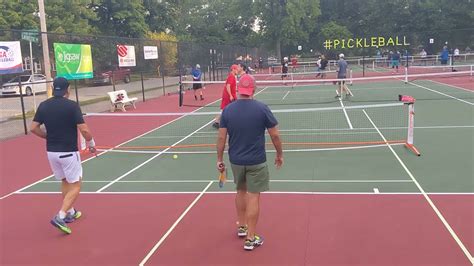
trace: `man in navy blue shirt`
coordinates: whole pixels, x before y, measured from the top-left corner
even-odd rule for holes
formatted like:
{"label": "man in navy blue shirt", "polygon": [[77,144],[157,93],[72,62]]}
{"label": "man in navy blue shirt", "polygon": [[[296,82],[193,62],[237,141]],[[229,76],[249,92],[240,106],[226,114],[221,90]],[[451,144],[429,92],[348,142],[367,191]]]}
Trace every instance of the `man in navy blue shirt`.
{"label": "man in navy blue shirt", "polygon": [[[54,80],[53,85],[53,97],[41,103],[38,108],[31,126],[31,132],[36,135],[46,140],[47,155],[51,168],[56,179],[62,182],[61,185],[63,200],[61,208],[57,215],[51,221],[50,223],[66,234],[70,234],[72,231],[66,223],[70,223],[81,217],[81,212],[74,209],[73,205],[79,194],[81,189],[82,169],[80,157],[77,143],[78,137],[77,130],[79,130],[89,146],[89,152],[95,153],[95,143],[88,127],[84,122],[81,110],[77,103],[68,99],[69,95],[69,83],[65,78],[59,77]],[[45,125],[46,131],[39,127],[43,124]]]}
{"label": "man in navy blue shirt", "polygon": [[239,81],[238,87],[239,99],[226,107],[222,113],[217,145],[217,167],[220,172],[224,171],[223,154],[227,137],[229,134],[229,158],[237,190],[236,200],[235,201],[239,224],[238,237],[246,237],[244,244],[244,250],[251,250],[263,244],[263,238],[255,234],[259,211],[259,205],[260,193],[269,190],[269,174],[266,162],[265,141],[265,131],[267,129],[276,150],[275,164],[279,169],[283,163],[282,145],[277,127],[278,123],[269,108],[264,104],[253,99],[255,88],[255,80],[250,74],[244,74]]}

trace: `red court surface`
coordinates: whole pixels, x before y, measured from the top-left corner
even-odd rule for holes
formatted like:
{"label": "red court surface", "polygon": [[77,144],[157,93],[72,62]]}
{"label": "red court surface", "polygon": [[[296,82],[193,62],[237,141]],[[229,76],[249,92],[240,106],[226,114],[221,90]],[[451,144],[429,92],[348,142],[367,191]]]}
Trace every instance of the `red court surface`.
{"label": "red court surface", "polygon": [[60,195],[50,195],[15,195],[0,201],[0,207],[2,214],[0,219],[1,241],[1,254],[0,265],[137,265],[152,247],[157,238],[161,237],[193,199],[194,195],[135,195],[131,196],[109,195],[81,195],[76,206],[83,211],[83,218],[70,225],[73,231],[71,235],[65,235],[49,224],[49,220],[53,217],[59,207],[60,201]]}
{"label": "red court surface", "polygon": [[[468,260],[430,207],[421,195],[284,195],[268,194],[263,196],[261,215],[259,223],[259,231],[265,238],[265,244],[251,253],[243,250],[243,241],[237,238],[235,228],[235,218],[232,195],[211,194],[205,196],[189,213],[152,257],[148,260],[149,265],[441,265],[470,265]],[[466,229],[473,221],[472,216],[463,222]],[[456,215],[448,206],[445,211],[449,214]],[[179,255],[175,251],[179,246]],[[471,199],[470,206],[474,206]],[[471,240],[471,253],[473,248]]]}
{"label": "red court surface", "polygon": [[474,221],[474,195],[430,195],[431,198],[450,224],[458,234],[461,240],[466,246],[472,255],[474,252],[474,227],[473,229]]}
{"label": "red court surface", "polygon": [[[251,252],[243,251],[243,241],[236,236],[235,217],[232,194],[205,194],[189,212],[147,262],[148,265],[467,265],[471,264],[421,195],[319,195],[263,194],[259,231],[265,238],[264,245]],[[196,194],[164,195],[140,195],[88,194],[82,195],[77,205],[84,211],[84,217],[72,224],[73,233],[67,236],[59,232],[48,223],[57,206],[60,195],[15,195],[0,202],[2,211],[1,224],[2,244],[1,250],[2,256],[1,265],[25,264],[38,265],[137,265],[162,237],[196,196]],[[474,207],[472,196],[436,196],[436,202],[471,251],[474,249],[471,225],[474,221],[465,208]],[[466,202],[460,205],[458,201]]]}
{"label": "red court surface", "polygon": [[[43,178],[50,175],[51,171],[46,155],[46,147],[45,140],[39,138],[30,133],[28,135],[1,141],[0,142],[0,176],[0,198],[9,194]],[[140,118],[142,123],[133,123],[134,127],[127,127],[123,129],[129,119],[135,120],[138,118],[123,118],[119,120],[111,119],[104,121],[104,119],[86,118],[86,121],[91,128],[113,128],[122,129],[119,134],[109,134],[110,130],[106,134],[92,131],[99,146],[104,141],[109,145],[117,145],[147,132],[176,118],[171,116],[162,118],[148,119]],[[205,101],[196,101],[196,106],[184,106],[178,109],[178,95],[172,95],[149,100],[145,102],[137,103],[137,110],[128,109],[127,113],[140,112],[148,113],[159,112],[165,112],[171,110],[178,112],[190,112],[215,101],[219,98],[221,85],[210,85],[205,91]],[[187,102],[191,103],[195,102],[191,92],[188,91],[185,95]]]}
{"label": "red court surface", "polygon": [[463,90],[474,91],[474,77],[470,76],[472,77],[460,77],[440,78],[435,78],[431,79],[433,83],[434,82],[438,84],[443,85],[449,86],[453,88],[457,88]]}
{"label": "red court surface", "polygon": [[[263,194],[262,199],[262,210],[259,223],[259,231],[266,239],[266,244],[252,252],[244,252],[243,240],[236,237],[234,194],[204,194],[204,195],[151,256],[146,265],[444,265],[471,265],[468,259],[426,200],[420,195],[300,194]],[[197,194],[82,194],[76,206],[84,212],[84,217],[72,225],[73,235],[65,236],[48,223],[59,207],[61,196],[57,194],[9,194],[49,175],[51,171],[46,157],[44,140],[30,135],[0,142],[1,159],[0,197],[11,195],[0,200],[0,230],[1,234],[0,265],[138,265],[165,234],[195,198]],[[470,195],[429,195],[471,254],[474,254],[474,238],[473,225],[474,196]],[[185,102],[189,105],[177,108],[177,95],[162,97],[138,104],[138,109],[129,112],[160,112],[172,110],[186,112],[193,111],[218,99],[222,84],[208,86],[205,92],[206,101],[194,101],[191,90],[185,93]],[[130,127],[113,136],[96,134],[98,144],[104,140],[110,145],[117,145],[171,121],[173,117],[145,119],[135,127]],[[119,127],[126,124],[128,117],[121,121],[95,121],[92,117],[88,120],[92,127],[96,123],[103,127]]]}

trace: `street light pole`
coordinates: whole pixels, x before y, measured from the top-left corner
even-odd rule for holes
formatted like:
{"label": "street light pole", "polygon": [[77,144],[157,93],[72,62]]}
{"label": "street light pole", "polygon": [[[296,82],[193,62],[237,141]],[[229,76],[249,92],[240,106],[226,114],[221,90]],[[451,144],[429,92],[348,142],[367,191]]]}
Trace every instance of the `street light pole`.
{"label": "street light pole", "polygon": [[[49,48],[47,32],[46,20],[45,15],[44,0],[38,0],[39,11],[40,25],[41,32],[42,46],[44,65],[44,69],[46,78],[46,82],[50,82],[52,81],[51,74],[51,68],[49,54]],[[47,85],[47,93],[48,97],[52,97],[52,90],[48,83]]]}

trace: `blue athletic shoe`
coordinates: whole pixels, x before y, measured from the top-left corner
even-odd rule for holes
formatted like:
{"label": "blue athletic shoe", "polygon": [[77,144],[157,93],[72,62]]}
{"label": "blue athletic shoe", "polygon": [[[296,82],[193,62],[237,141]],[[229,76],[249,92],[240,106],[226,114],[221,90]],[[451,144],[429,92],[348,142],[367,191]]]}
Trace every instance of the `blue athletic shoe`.
{"label": "blue athletic shoe", "polygon": [[246,239],[244,243],[244,250],[248,251],[252,251],[255,248],[259,246],[263,245],[264,241],[263,237],[262,237],[255,235],[254,239]]}
{"label": "blue athletic shoe", "polygon": [[71,223],[78,219],[82,216],[82,213],[80,211],[76,210],[74,211],[76,212],[72,215],[69,213],[68,212],[64,220],[65,223]]}
{"label": "blue athletic shoe", "polygon": [[73,233],[72,232],[72,230],[68,227],[63,219],[60,219],[58,215],[57,215],[50,221],[53,226],[54,226],[64,233],[69,234]]}

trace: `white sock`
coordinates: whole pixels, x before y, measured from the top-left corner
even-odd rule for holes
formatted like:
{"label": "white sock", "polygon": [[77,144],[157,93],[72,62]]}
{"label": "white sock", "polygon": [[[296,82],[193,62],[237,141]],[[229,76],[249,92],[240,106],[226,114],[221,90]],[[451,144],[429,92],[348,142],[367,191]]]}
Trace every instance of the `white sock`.
{"label": "white sock", "polygon": [[58,214],[58,215],[60,219],[64,219],[66,216],[66,212],[65,212],[61,210],[60,210]]}
{"label": "white sock", "polygon": [[75,210],[73,207],[67,211],[68,214],[73,215],[74,215],[76,211]]}

